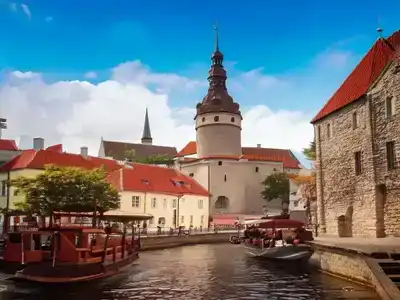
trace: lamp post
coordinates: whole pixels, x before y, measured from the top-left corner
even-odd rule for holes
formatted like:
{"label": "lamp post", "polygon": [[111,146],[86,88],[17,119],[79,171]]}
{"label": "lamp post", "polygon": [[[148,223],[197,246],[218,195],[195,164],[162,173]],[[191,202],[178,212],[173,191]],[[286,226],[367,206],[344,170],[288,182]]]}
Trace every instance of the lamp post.
{"label": "lamp post", "polygon": [[179,194],[178,196],[177,194],[177,205],[176,212],[175,216],[176,214],[175,223],[175,228],[180,227],[179,213],[180,211],[180,200],[183,196],[183,194]]}

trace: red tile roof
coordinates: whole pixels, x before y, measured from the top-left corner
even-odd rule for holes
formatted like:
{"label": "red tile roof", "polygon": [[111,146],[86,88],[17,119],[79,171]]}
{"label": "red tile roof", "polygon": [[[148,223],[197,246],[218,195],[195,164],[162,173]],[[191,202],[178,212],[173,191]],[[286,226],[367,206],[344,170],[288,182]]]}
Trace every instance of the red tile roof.
{"label": "red tile roof", "polygon": [[386,39],[379,38],[360,62],[350,74],[339,88],[328,101],[313,119],[310,123],[313,123],[321,119],[355,101],[367,93],[368,90],[371,86],[378,78],[387,65],[392,59],[396,49],[400,48],[400,31],[396,31],[393,35]]}
{"label": "red tile roof", "polygon": [[46,150],[50,151],[59,152],[57,153],[62,153],[63,151],[63,149],[62,144],[55,144],[57,145],[50,146],[46,148]]}
{"label": "red tile roof", "polygon": [[15,141],[14,140],[0,139],[0,150],[11,151],[17,151],[18,149],[18,148]]}
{"label": "red tile roof", "polygon": [[109,174],[109,180],[119,191],[137,191],[158,193],[174,195],[184,195],[188,194],[205,196],[209,195],[206,189],[205,189],[191,177],[185,175],[177,170],[169,168],[161,167],[150,165],[133,163],[131,168],[122,168]]}
{"label": "red tile roof", "polygon": [[76,154],[62,153],[56,152],[49,150],[24,150],[21,154],[15,157],[1,166],[0,167],[0,172],[21,169],[43,169],[45,165],[52,164],[59,166],[72,166],[85,168],[89,169],[95,166],[89,161],[81,156]]}
{"label": "red tile roof", "polygon": [[[300,164],[300,163],[291,151],[287,149],[257,148],[259,147],[242,147],[242,156],[238,157],[228,156],[223,156],[203,157],[202,159],[241,159],[245,159],[253,161],[261,161],[282,162],[285,168],[291,168],[298,169]],[[195,141],[190,141],[178,154],[178,156],[183,156],[192,155],[197,153],[197,146]],[[184,161],[193,161],[198,160],[197,158],[188,158]]]}
{"label": "red tile roof", "polygon": [[209,196],[206,190],[192,178],[185,175],[174,169],[142,164],[131,163],[132,168],[122,166],[117,161],[113,160],[95,157],[84,157],[78,154],[62,153],[51,150],[23,150],[22,153],[4,164],[0,168],[0,172],[24,169],[44,169],[45,166],[51,164],[64,167],[71,166],[91,169],[103,167],[109,172],[109,181],[120,190],[128,190],[143,191],[175,195],[182,194],[188,194]]}

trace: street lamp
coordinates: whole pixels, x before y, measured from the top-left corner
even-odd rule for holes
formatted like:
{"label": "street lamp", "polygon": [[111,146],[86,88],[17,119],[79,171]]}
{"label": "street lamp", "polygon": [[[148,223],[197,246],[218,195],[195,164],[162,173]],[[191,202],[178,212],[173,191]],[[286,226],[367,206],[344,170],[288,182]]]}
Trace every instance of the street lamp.
{"label": "street lamp", "polygon": [[180,206],[180,199],[184,196],[183,194],[179,194],[178,196],[177,194],[177,206],[175,216],[176,216],[175,219],[175,228],[179,228],[180,222],[179,218]]}

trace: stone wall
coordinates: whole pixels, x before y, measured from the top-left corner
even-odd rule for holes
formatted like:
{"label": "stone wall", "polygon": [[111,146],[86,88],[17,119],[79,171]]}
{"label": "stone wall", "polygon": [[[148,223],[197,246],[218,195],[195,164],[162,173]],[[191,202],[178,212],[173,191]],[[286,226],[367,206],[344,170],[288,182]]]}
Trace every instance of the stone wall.
{"label": "stone wall", "polygon": [[336,247],[332,246],[320,245],[316,242],[311,242],[315,250],[314,254],[310,260],[310,264],[315,267],[328,274],[368,286],[374,289],[383,300],[393,300],[400,299],[400,292],[396,285],[391,281],[379,266],[375,259],[368,257],[353,250]]}
{"label": "stone wall", "polygon": [[[394,74],[395,64],[391,64],[386,71],[374,87],[369,91],[372,106],[374,130],[374,148],[375,156],[374,156],[376,172],[376,184],[382,186],[384,190],[381,206],[384,214],[384,224],[381,224],[385,231],[385,235],[398,235],[400,232],[400,169],[399,171],[400,146],[400,73]],[[388,170],[386,156],[386,142],[394,140],[396,150],[397,168],[393,170]],[[394,104],[394,115],[387,118],[386,109],[386,99],[390,97]]]}
{"label": "stone wall", "polygon": [[[188,245],[204,244],[219,243],[229,243],[229,237],[236,234],[232,233],[214,233],[212,234],[200,234],[185,236],[169,236],[147,237],[143,237],[141,240],[141,245],[142,251],[154,250],[159,249],[163,249],[177,247]],[[228,248],[231,245],[227,245]]]}
{"label": "stone wall", "polygon": [[[394,73],[395,64],[388,67],[366,96],[334,113],[315,124],[317,155],[316,167],[317,171],[318,222],[323,233],[343,236],[371,236],[382,237],[386,235],[398,235],[400,231],[400,172],[399,168],[400,146],[400,73]],[[396,169],[387,171],[386,146],[387,141],[394,141],[396,148]],[[358,150],[362,152],[362,172],[359,176],[355,172],[355,154]],[[390,96],[394,102],[394,115],[388,118],[386,114],[386,100]],[[353,128],[354,112],[357,117],[357,128]]]}
{"label": "stone wall", "polygon": [[[343,236],[361,235],[366,236],[375,236],[375,201],[374,174],[372,159],[371,134],[369,123],[369,113],[366,99],[362,99],[354,104],[345,108],[316,124],[317,170],[318,219],[322,233]],[[362,152],[362,173],[357,176],[355,172],[355,154],[358,150]],[[353,129],[353,113],[357,113],[357,128]],[[339,224],[342,220],[346,224]],[[330,135],[328,132],[330,126]]]}

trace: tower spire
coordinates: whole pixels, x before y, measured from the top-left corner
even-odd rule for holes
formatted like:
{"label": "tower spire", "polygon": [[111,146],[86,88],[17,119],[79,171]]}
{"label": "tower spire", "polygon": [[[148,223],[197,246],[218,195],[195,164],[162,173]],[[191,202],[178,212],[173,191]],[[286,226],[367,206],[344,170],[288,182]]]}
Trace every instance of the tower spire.
{"label": "tower spire", "polygon": [[152,140],[150,128],[148,113],[148,108],[146,108],[144,124],[143,133],[141,140],[141,143],[144,144],[152,144]]}
{"label": "tower spire", "polygon": [[238,103],[234,102],[233,98],[229,94],[227,90],[226,83],[227,77],[226,72],[222,64],[223,62],[223,55],[219,48],[219,32],[218,27],[214,24],[214,41],[215,43],[214,48],[214,52],[212,53],[211,60],[212,61],[208,76],[209,86],[207,95],[203,98],[202,102],[197,104],[197,112],[196,116],[206,113],[213,112],[225,112],[241,116],[240,108]]}
{"label": "tower spire", "polygon": [[219,34],[218,25],[216,24],[214,25],[215,39],[215,52],[219,52]]}

